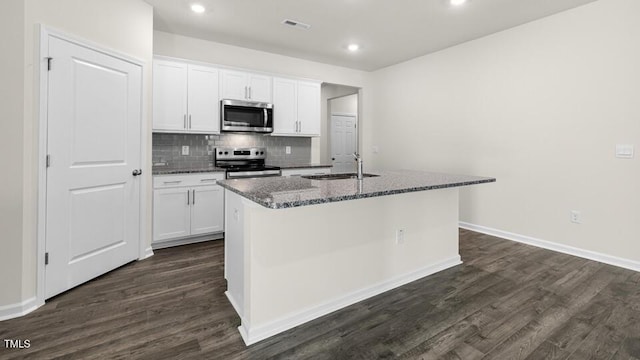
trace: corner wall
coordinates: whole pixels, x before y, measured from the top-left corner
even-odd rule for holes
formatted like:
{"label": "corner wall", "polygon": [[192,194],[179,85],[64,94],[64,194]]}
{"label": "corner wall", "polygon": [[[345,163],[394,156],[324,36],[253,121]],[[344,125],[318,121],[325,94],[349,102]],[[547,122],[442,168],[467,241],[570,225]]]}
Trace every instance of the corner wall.
{"label": "corner wall", "polygon": [[[409,168],[497,177],[497,183],[462,189],[460,212],[462,221],[634,261],[640,265],[640,171],[638,155],[629,161],[614,157],[615,144],[640,144],[640,21],[640,2],[633,0],[602,0],[375,72],[373,78],[375,118],[365,137],[369,141],[366,154],[380,168]],[[569,210],[581,210],[584,223],[575,225],[569,221]],[[379,146],[380,154],[372,154],[371,146]]]}
{"label": "corner wall", "polygon": [[22,290],[21,273],[23,252],[22,248],[23,196],[23,186],[22,179],[24,154],[22,149],[23,125],[21,120],[24,116],[23,99],[24,80],[23,76],[24,60],[24,4],[22,0],[4,0],[0,14],[0,42],[3,48],[3,53],[0,57],[0,112],[0,163],[2,163],[2,171],[0,191],[0,243],[2,247],[0,254],[0,311],[4,306],[18,303],[22,301]]}
{"label": "corner wall", "polygon": [[[2,154],[7,154],[8,159],[3,158],[3,172],[12,176],[3,178],[1,190],[2,202],[0,215],[3,248],[0,257],[0,310],[14,307],[36,295],[36,264],[38,185],[38,85],[36,81],[36,72],[40,59],[35,59],[40,34],[37,30],[38,23],[145,61],[147,65],[145,73],[144,96],[146,119],[149,131],[146,152],[149,160],[146,174],[151,174],[151,106],[151,67],[153,35],[153,11],[151,6],[141,0],[30,0],[20,1],[10,0],[3,4],[3,11],[0,15],[4,54],[2,58],[2,91],[4,96],[6,86],[10,87],[7,95],[2,97],[2,119],[0,131]],[[147,177],[148,238],[144,240],[150,244],[151,228],[151,177]]]}

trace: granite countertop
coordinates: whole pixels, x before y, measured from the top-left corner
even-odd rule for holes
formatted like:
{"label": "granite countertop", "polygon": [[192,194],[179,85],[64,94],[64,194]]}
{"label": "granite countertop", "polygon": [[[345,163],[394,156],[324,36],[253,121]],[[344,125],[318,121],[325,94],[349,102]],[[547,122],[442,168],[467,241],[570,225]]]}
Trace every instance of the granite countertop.
{"label": "granite countertop", "polygon": [[381,175],[377,177],[364,178],[361,182],[356,179],[334,180],[312,180],[300,177],[272,177],[252,179],[238,179],[228,180],[217,182],[221,186],[261,205],[273,209],[279,209],[381,196],[403,193],[447,188],[494,182],[496,178],[446,174],[417,171],[401,170],[403,171],[373,171],[368,173]]}
{"label": "granite countertop", "polygon": [[153,166],[152,169],[152,175],[160,175],[183,174],[203,173],[214,172],[222,172],[226,171],[222,168],[212,166],[200,167],[183,167],[161,166]]}
{"label": "granite countertop", "polygon": [[266,163],[267,165],[280,167],[282,169],[305,168],[318,168],[333,167],[333,164],[318,163],[298,162],[292,162],[272,161],[267,161]]}

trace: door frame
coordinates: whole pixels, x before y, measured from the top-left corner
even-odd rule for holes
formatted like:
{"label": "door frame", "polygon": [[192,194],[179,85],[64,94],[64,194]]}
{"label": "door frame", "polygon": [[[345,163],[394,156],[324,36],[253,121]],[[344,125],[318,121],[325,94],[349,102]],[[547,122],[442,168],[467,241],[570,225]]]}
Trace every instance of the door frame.
{"label": "door frame", "polygon": [[[42,306],[45,302],[45,272],[46,226],[47,173],[46,167],[48,122],[48,79],[47,72],[48,62],[46,58],[48,54],[49,37],[55,37],[82,47],[140,66],[142,77],[141,81],[140,142],[141,146],[140,161],[145,173],[151,176],[148,165],[147,145],[149,126],[147,122],[147,102],[145,96],[147,86],[144,79],[148,64],[143,60],[103,46],[94,42],[61,31],[38,23],[36,32],[40,33],[34,60],[34,82],[38,90],[34,102],[34,116],[38,118],[36,125],[38,135],[37,166],[38,195],[37,200],[36,281],[36,307]],[[140,230],[138,240],[138,261],[153,255],[151,245],[145,247],[148,233],[147,228],[147,203],[150,178],[143,177],[140,182]]]}

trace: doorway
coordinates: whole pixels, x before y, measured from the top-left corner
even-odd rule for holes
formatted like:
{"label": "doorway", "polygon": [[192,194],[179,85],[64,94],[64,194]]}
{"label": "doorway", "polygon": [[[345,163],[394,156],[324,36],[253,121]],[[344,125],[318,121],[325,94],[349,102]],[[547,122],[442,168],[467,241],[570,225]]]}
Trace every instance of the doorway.
{"label": "doorway", "polygon": [[339,173],[354,172],[356,167],[353,154],[358,152],[358,132],[359,123],[358,110],[359,106],[358,101],[358,89],[344,87],[340,90],[347,92],[347,94],[328,99],[327,107],[329,128],[329,152],[331,163],[333,166],[332,172]]}
{"label": "doorway", "polygon": [[41,55],[47,64],[41,67],[41,140],[41,151],[46,159],[45,171],[40,176],[42,193],[39,205],[43,209],[39,219],[45,225],[39,241],[39,256],[44,255],[45,269],[39,268],[39,298],[43,300],[56,295],[139,258],[141,242],[142,174],[142,81],[143,67],[141,63],[43,29],[41,40]]}

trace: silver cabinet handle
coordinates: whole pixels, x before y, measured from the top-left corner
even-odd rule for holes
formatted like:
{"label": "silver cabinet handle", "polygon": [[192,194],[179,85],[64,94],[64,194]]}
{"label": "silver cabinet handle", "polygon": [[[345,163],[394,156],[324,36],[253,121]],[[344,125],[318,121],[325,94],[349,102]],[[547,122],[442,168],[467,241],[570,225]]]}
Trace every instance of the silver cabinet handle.
{"label": "silver cabinet handle", "polygon": [[181,180],[176,180],[178,181],[165,181],[162,183],[167,184],[178,184],[182,182]]}
{"label": "silver cabinet handle", "polygon": [[191,121],[192,116],[193,115],[189,114],[188,119],[188,128],[190,129],[192,128]]}
{"label": "silver cabinet handle", "polygon": [[193,193],[192,200],[192,204],[195,205],[195,196],[196,192],[194,188]]}
{"label": "silver cabinet handle", "polygon": [[191,191],[187,190],[187,205],[190,205],[190,192]]}
{"label": "silver cabinet handle", "polygon": [[204,182],[208,182],[212,181],[214,182],[217,180],[215,179],[202,179],[199,181]]}
{"label": "silver cabinet handle", "polygon": [[248,99],[248,86],[245,86],[245,99]]}
{"label": "silver cabinet handle", "polygon": [[183,125],[185,126],[183,126],[186,130],[187,128],[187,116],[185,113],[183,116]]}
{"label": "silver cabinet handle", "polygon": [[248,87],[249,93],[249,99],[253,98],[252,97],[252,90],[251,86]]}

